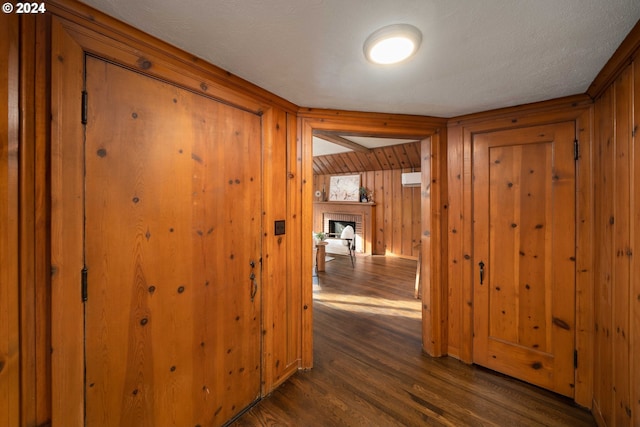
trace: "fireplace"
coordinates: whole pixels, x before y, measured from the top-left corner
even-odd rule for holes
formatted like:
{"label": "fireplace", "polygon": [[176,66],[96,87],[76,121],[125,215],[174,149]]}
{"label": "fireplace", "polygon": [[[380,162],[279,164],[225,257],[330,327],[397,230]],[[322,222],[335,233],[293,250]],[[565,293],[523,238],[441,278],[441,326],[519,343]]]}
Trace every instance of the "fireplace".
{"label": "fireplace", "polygon": [[329,230],[329,234],[336,237],[340,237],[340,236],[343,231],[347,226],[351,226],[355,233],[356,227],[356,221],[334,220],[328,220]]}
{"label": "fireplace", "polygon": [[[314,231],[320,230],[331,236],[328,240],[329,244],[334,243],[339,244],[342,248],[346,248],[343,241],[339,239],[341,231],[348,225],[354,227],[356,252],[363,254],[373,254],[373,249],[375,242],[375,228],[376,220],[375,211],[376,205],[372,203],[348,202],[314,202]],[[335,225],[330,225],[331,221]]]}
{"label": "fireplace", "polygon": [[[329,238],[339,238],[342,232],[347,225],[353,227],[355,236],[354,242],[356,246],[356,252],[363,253],[365,252],[363,237],[363,215],[346,213],[330,212],[325,212],[323,215],[323,229],[325,233],[327,233]],[[340,241],[340,245],[344,245],[344,242]]]}

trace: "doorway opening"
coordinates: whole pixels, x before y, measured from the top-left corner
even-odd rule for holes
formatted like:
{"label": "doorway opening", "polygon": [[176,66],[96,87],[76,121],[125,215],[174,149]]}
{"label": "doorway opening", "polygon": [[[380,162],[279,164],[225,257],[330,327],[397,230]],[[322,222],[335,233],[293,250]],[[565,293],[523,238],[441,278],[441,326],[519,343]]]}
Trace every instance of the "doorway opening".
{"label": "doorway opening", "polygon": [[[379,235],[375,238],[367,241],[371,248],[371,253],[362,256],[370,256],[384,260],[386,256],[393,257],[405,250],[404,256],[417,261],[419,253],[431,246],[423,225],[431,222],[431,205],[429,200],[431,193],[429,186],[424,193],[421,186],[410,188],[402,186],[401,177],[403,172],[421,172],[429,182],[432,159],[430,155],[432,137],[441,124],[426,130],[424,124],[414,127],[403,122],[399,129],[389,130],[387,122],[382,126],[378,123],[370,125],[370,129],[363,131],[358,119],[337,125],[326,119],[317,120],[302,118],[302,142],[306,156],[305,160],[310,164],[306,177],[313,185],[305,198],[306,202],[312,204],[310,211],[314,212],[314,204],[325,201],[325,195],[330,194],[326,175],[362,173],[363,179],[361,189],[371,196],[367,200],[381,209],[381,213],[388,214],[391,204],[385,209],[385,196],[387,202],[391,200],[393,188],[407,196],[411,191],[416,197],[398,197],[398,200],[414,200],[412,204],[413,214],[409,215],[384,216],[379,216],[373,228]],[[401,143],[382,145],[376,148],[354,149],[334,154],[334,159],[342,158],[342,162],[332,163],[342,167],[330,169],[332,164],[327,158],[328,154],[318,154],[314,140],[319,136],[343,137],[338,141],[343,144],[345,135],[350,140],[362,137],[378,140],[401,139]],[[308,331],[308,335],[303,337],[303,343],[310,343],[312,339],[312,315],[303,320],[303,331]],[[303,366],[312,367],[313,349],[310,345],[303,346]],[[314,286],[310,284],[303,292],[304,303],[313,306]],[[316,221],[317,216],[313,213],[306,223],[309,231],[316,232],[320,227]],[[395,243],[386,241],[385,237],[395,233],[399,237]],[[361,167],[372,162],[376,166],[367,170],[351,169]],[[411,225],[418,230],[415,237],[411,237]],[[414,167],[405,156],[415,159]],[[312,265],[310,261],[308,271],[311,278]],[[424,341],[424,329],[418,325]],[[426,270],[427,264],[423,262],[422,270]],[[400,240],[404,238],[404,246],[400,245]],[[425,176],[423,164],[427,167]],[[414,289],[412,285],[411,290],[412,297]],[[423,147],[428,149],[423,154]],[[420,319],[424,315],[421,310]]]}

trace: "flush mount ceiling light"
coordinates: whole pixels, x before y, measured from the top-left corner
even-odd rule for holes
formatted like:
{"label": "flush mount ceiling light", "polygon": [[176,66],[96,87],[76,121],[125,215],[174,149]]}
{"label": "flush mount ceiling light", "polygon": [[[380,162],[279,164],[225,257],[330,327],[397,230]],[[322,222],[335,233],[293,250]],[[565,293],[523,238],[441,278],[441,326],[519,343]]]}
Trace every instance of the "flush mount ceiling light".
{"label": "flush mount ceiling light", "polygon": [[422,37],[421,32],[414,26],[407,24],[395,24],[381,28],[370,35],[364,43],[364,53],[366,58],[371,62],[378,64],[394,64],[402,61],[408,58],[416,52],[420,45]]}

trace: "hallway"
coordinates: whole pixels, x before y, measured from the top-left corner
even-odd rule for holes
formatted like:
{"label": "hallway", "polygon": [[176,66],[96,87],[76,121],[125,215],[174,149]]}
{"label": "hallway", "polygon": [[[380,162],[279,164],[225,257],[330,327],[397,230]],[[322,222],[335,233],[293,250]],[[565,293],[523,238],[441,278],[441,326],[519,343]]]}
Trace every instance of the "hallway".
{"label": "hallway", "polygon": [[314,286],[314,368],[307,372],[299,372],[238,419],[232,426],[479,426],[595,426],[592,416],[566,398],[479,367],[466,365],[452,358],[430,358],[421,352],[421,324],[420,301],[413,298],[416,261],[390,257],[358,257],[353,270],[348,257],[336,256],[319,275],[319,284]]}

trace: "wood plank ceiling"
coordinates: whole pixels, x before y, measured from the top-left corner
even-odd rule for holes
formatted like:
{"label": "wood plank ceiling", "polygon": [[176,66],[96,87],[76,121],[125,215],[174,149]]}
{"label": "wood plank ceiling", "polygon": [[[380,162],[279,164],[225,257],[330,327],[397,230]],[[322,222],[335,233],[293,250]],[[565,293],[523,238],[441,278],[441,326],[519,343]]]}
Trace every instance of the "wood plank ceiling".
{"label": "wood plank ceiling", "polygon": [[354,173],[381,170],[404,169],[413,169],[419,172],[421,163],[420,149],[421,151],[420,141],[370,149],[365,152],[361,151],[354,151],[329,155],[313,156],[313,166],[314,174],[319,175],[328,175],[348,173]]}

